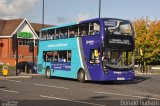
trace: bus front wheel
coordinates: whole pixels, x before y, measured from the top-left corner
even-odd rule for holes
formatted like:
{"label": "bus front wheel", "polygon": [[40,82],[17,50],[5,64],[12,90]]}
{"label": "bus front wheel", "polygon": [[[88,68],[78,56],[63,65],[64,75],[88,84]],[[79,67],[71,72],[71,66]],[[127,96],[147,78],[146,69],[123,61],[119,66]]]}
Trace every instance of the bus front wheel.
{"label": "bus front wheel", "polygon": [[85,73],[83,69],[81,69],[78,73],[78,81],[83,83],[86,82],[85,77]]}
{"label": "bus front wheel", "polygon": [[46,78],[51,79],[51,72],[50,68],[47,68],[46,71]]}

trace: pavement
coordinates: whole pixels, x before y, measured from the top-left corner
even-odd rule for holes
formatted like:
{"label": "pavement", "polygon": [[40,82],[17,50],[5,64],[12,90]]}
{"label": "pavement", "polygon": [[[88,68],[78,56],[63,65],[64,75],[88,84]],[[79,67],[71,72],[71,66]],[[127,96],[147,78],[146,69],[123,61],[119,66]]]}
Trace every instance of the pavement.
{"label": "pavement", "polygon": [[142,72],[136,70],[135,73],[137,75],[160,75],[160,70],[158,71],[151,71],[142,73]]}
{"label": "pavement", "polygon": [[[160,94],[159,96],[160,88],[160,76],[158,75],[142,75],[136,76],[135,80],[133,81],[124,81],[106,82],[90,81],[86,83],[81,83],[76,80],[64,78],[53,77],[52,79],[48,79],[44,77],[39,75],[36,75],[32,77],[34,78],[0,79],[0,100],[4,101],[0,101],[0,105],[2,104],[2,106],[6,106],[5,104],[9,104],[8,106],[130,106],[160,106]],[[149,103],[154,103],[154,105],[153,105]],[[135,105],[133,104],[136,103]]]}
{"label": "pavement", "polygon": [[3,74],[1,70],[0,71],[0,79],[14,78],[31,78],[36,75],[40,75],[38,74],[30,74],[23,72],[19,73],[16,77],[16,72],[14,71],[9,71],[7,76],[3,76]]}
{"label": "pavement", "polygon": [[[39,74],[35,74],[37,73],[31,74],[30,74],[23,72],[19,73],[16,77],[16,72],[14,71],[9,71],[7,76],[3,76],[1,69],[0,71],[0,79],[13,78],[32,78],[34,76],[41,75]],[[135,75],[160,75],[160,71],[152,72],[150,71],[146,73],[145,71],[145,73],[141,73],[141,72],[136,70],[135,73]]]}

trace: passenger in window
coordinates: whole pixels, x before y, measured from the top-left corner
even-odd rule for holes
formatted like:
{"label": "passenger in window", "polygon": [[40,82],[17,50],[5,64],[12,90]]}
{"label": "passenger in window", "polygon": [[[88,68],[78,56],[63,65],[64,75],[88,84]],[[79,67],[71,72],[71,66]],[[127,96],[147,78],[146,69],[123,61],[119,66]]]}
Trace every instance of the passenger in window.
{"label": "passenger in window", "polygon": [[68,58],[68,62],[71,62],[71,58]]}
{"label": "passenger in window", "polygon": [[52,60],[49,56],[47,59],[47,62],[51,62]]}
{"label": "passenger in window", "polygon": [[55,39],[59,39],[59,35],[57,33],[55,36]]}
{"label": "passenger in window", "polygon": [[107,61],[107,57],[106,56],[102,56],[102,61]]}
{"label": "passenger in window", "polygon": [[93,32],[93,36],[94,35],[100,34],[100,32],[96,30]]}
{"label": "passenger in window", "polygon": [[82,33],[81,37],[82,36],[86,36],[87,34],[85,30],[83,30]]}
{"label": "passenger in window", "polygon": [[55,55],[54,62],[58,62],[58,57],[56,56]]}
{"label": "passenger in window", "polygon": [[60,33],[60,38],[64,39],[62,38],[64,38],[64,34],[62,33]]}
{"label": "passenger in window", "polygon": [[60,59],[59,57],[58,62],[61,62],[61,58]]}
{"label": "passenger in window", "polygon": [[70,35],[71,38],[75,36],[75,32],[74,31],[70,31],[69,35]]}
{"label": "passenger in window", "polygon": [[64,37],[67,38],[68,37],[68,33],[66,32],[65,31]]}
{"label": "passenger in window", "polygon": [[68,62],[71,62],[71,52],[69,52],[68,55]]}
{"label": "passenger in window", "polygon": [[76,33],[75,31],[75,37],[79,36],[78,35],[77,31]]}
{"label": "passenger in window", "polygon": [[64,57],[63,62],[66,62],[66,59]]}

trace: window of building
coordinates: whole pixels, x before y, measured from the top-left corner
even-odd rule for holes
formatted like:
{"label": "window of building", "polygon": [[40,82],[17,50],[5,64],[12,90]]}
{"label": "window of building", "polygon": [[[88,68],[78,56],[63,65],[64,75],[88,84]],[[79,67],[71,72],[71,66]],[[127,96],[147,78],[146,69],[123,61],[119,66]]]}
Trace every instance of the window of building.
{"label": "window of building", "polygon": [[32,39],[19,39],[19,45],[24,46],[29,46],[30,42],[34,42],[33,41]]}

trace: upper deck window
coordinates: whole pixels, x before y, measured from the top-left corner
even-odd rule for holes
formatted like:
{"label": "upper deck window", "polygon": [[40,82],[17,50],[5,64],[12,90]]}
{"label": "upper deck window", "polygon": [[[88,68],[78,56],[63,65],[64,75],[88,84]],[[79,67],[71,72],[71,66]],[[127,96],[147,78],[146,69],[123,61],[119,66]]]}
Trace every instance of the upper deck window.
{"label": "upper deck window", "polygon": [[100,33],[100,25],[99,21],[96,20],[96,21],[85,22],[77,24],[65,26],[62,26],[58,27],[58,26],[53,28],[49,28],[45,30],[42,30],[41,33],[40,39],[43,40],[50,40],[63,39],[67,38],[82,37],[88,36],[99,35]]}
{"label": "upper deck window", "polygon": [[131,36],[132,34],[132,29],[131,25],[129,21],[115,20],[104,20],[104,25],[105,27],[104,31],[105,29],[105,33],[109,34],[122,35],[126,35]]}

